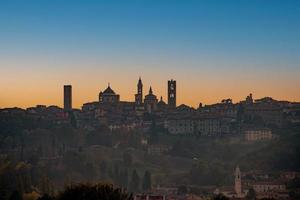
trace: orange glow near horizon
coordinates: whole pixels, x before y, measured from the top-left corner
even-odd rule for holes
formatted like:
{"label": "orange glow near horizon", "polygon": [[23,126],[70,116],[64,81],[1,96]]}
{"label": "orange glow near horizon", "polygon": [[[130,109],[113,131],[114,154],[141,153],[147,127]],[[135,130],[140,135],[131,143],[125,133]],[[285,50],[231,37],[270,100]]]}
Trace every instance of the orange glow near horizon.
{"label": "orange glow near horizon", "polygon": [[199,103],[207,104],[211,104],[219,102],[225,98],[232,98],[234,102],[238,102],[244,99],[249,93],[253,93],[255,99],[270,96],[277,100],[300,101],[300,94],[296,85],[300,85],[299,77],[295,74],[281,72],[276,74],[271,77],[262,72],[260,74],[248,72],[243,73],[238,71],[234,73],[225,72],[213,73],[209,71],[201,72],[195,70],[195,74],[191,70],[183,72],[184,69],[177,70],[176,73],[170,73],[164,69],[160,69],[144,70],[144,74],[136,74],[129,71],[124,71],[116,69],[103,70],[75,69],[70,72],[66,70],[62,70],[58,73],[54,70],[15,70],[12,68],[1,71],[11,76],[2,77],[0,83],[0,89],[1,93],[0,104],[0,108],[11,107],[19,107],[23,108],[30,107],[40,104],[45,105],[54,105],[63,106],[63,84],[72,84],[73,102],[73,108],[81,108],[82,104],[87,102],[98,101],[98,96],[99,92],[105,90],[109,81],[113,90],[120,95],[122,101],[134,101],[134,95],[136,92],[136,84],[140,75],[144,86],[143,91],[146,96],[151,85],[154,93],[159,100],[161,95],[166,103],[167,101],[167,80],[172,78],[177,81],[177,105],[186,104],[194,107],[198,107]]}

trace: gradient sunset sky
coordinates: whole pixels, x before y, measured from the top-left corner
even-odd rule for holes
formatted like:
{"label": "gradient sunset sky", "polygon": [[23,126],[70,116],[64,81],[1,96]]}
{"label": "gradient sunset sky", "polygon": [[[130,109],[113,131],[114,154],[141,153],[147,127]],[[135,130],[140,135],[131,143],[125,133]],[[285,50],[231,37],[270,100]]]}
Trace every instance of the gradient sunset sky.
{"label": "gradient sunset sky", "polygon": [[148,93],[150,84],[157,96],[166,99],[167,87],[167,80],[172,78],[177,80],[178,105],[182,103],[197,107],[199,103],[208,104],[219,102],[225,98],[231,98],[236,102],[242,100],[251,92],[257,98],[268,96],[281,100],[300,101],[300,0],[208,0],[204,1],[174,0],[107,1],[75,0],[71,1],[45,0],[27,1],[0,0],[0,107],[29,107],[38,104],[63,106],[63,84],[73,84],[73,106],[79,108],[83,103],[97,100],[99,92],[107,87],[108,81],[115,92],[120,94],[122,100],[133,101],[138,79],[140,75],[144,84],[144,94]]}

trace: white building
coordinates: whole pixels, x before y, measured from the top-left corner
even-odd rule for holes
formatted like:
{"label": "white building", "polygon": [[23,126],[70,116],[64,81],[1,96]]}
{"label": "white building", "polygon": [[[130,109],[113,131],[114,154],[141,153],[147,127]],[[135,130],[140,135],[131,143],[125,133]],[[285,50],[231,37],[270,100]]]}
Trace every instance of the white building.
{"label": "white building", "polygon": [[277,182],[257,182],[253,184],[253,190],[254,188],[255,192],[260,193],[264,192],[277,191],[285,191],[286,187],[283,183]]}
{"label": "white building", "polygon": [[168,131],[172,134],[178,135],[182,134],[186,135],[190,135],[194,133],[194,121],[190,119],[186,118],[181,118],[183,119],[176,119],[168,120],[167,123],[167,127]]}
{"label": "white building", "polygon": [[271,129],[265,128],[261,128],[263,129],[253,129],[245,130],[245,140],[248,141],[254,141],[265,140],[269,140],[273,138],[273,135]]}
{"label": "white building", "polygon": [[202,115],[196,116],[189,115],[185,116],[172,116],[174,117],[168,119],[165,123],[165,128],[167,128],[169,132],[169,133],[179,135],[181,134],[186,135],[190,135],[194,134],[204,136],[212,136],[219,135],[225,133],[229,133],[229,128],[230,122],[217,115]]}

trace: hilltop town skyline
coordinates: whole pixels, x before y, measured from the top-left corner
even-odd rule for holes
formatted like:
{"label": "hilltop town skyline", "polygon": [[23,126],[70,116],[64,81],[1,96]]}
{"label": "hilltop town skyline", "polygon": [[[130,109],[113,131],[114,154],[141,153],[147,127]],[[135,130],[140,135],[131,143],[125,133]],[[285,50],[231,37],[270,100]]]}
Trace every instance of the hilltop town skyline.
{"label": "hilltop town skyline", "polygon": [[[210,105],[199,105],[196,109],[177,102],[179,81],[170,78],[166,82],[167,99],[161,98],[152,85],[145,85],[141,76],[135,83],[134,100],[124,101],[116,88],[109,83],[97,91],[97,100],[84,103],[80,109],[73,109],[73,85],[62,85],[60,94],[63,99],[63,107],[38,105],[24,109],[18,108],[8,108],[0,109],[0,123],[2,163],[9,163],[9,157],[20,160],[14,168],[5,168],[17,173],[19,178],[5,176],[7,171],[2,170],[2,178],[16,183],[16,188],[23,193],[22,185],[26,186],[35,185],[40,188],[41,194],[51,193],[55,196],[65,185],[88,180],[102,181],[107,179],[115,185],[126,188],[133,193],[135,200],[149,199],[155,200],[173,196],[177,199],[187,199],[188,195],[203,196],[213,200],[220,195],[226,199],[246,199],[250,196],[260,199],[267,197],[281,200],[298,199],[298,180],[300,176],[298,151],[299,147],[300,102],[279,101],[270,97],[256,98],[251,92],[241,102],[234,102],[229,97]],[[42,176],[38,171],[29,174],[32,165],[41,169],[44,165],[49,172]],[[10,195],[11,191],[8,187],[5,194]],[[3,188],[7,182],[1,182]]]}
{"label": "hilltop town skyline", "polygon": [[[258,91],[256,94],[253,90],[247,91],[243,91],[238,94],[233,94],[228,93],[228,95],[219,94],[210,98],[202,95],[198,93],[194,93],[190,90],[186,91],[182,91],[182,84],[178,84],[177,94],[177,99],[178,105],[184,104],[194,108],[198,107],[200,103],[204,105],[209,105],[219,103],[224,99],[232,99],[233,103],[237,103],[244,100],[247,95],[253,94],[254,99],[260,99],[266,97],[270,97],[276,100],[281,101],[298,102],[300,101],[297,97],[297,94],[290,98],[284,97],[284,95],[270,95],[270,92]],[[109,81],[105,84],[100,85],[100,87],[96,90],[94,85],[91,89],[87,88],[86,87],[84,92],[80,84],[63,84],[64,85],[72,85],[73,108],[79,109],[86,103],[91,102],[98,101],[98,95],[99,91],[104,90],[108,85],[114,89],[120,96],[120,101],[135,101],[135,97],[134,97],[136,85],[136,79],[134,84],[130,84],[131,88],[130,90],[124,90],[123,86],[119,84],[114,84],[114,82],[109,82]],[[24,104],[17,102],[14,104],[10,102],[6,102],[2,100],[0,103],[0,108],[18,107],[23,108],[34,107],[32,106],[41,105],[51,106],[53,105],[63,107],[63,97],[61,91],[62,84],[59,88],[55,88],[55,90],[49,90],[49,96],[53,97],[53,94],[55,91],[54,98],[49,101],[49,97],[46,101],[33,101],[32,103],[28,102]],[[154,82],[153,84],[148,80],[142,78],[142,76],[138,76],[146,83],[143,89],[144,94],[148,93],[150,86],[159,100],[162,97],[164,101],[167,101],[167,81],[166,79],[162,85],[160,85]],[[47,96],[47,88],[44,89],[42,97]],[[189,94],[191,98],[186,98],[187,92],[192,92]],[[212,93],[218,93],[219,89],[215,91],[209,91]],[[39,96],[33,96],[37,98],[35,99],[40,99]],[[86,97],[82,96],[86,95]]]}

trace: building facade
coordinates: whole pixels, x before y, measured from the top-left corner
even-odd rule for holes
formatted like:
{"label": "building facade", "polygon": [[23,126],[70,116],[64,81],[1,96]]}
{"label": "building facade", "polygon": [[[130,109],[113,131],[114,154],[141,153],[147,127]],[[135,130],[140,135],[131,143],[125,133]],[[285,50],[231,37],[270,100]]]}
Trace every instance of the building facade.
{"label": "building facade", "polygon": [[177,119],[169,119],[166,124],[167,128],[169,133],[176,135],[190,135],[194,134],[194,122],[192,119],[188,118],[179,118]]}
{"label": "building facade", "polygon": [[253,190],[254,188],[255,192],[260,193],[274,191],[284,191],[286,188],[285,184],[278,182],[257,182],[253,184]]}
{"label": "building facade", "polygon": [[181,135],[190,135],[192,134],[204,136],[214,136],[224,134],[228,134],[230,131],[230,121],[227,120],[221,116],[217,115],[213,115],[203,114],[193,115],[193,114],[189,112],[183,114],[187,114],[184,117],[182,113],[175,116],[172,116],[167,119],[165,123],[165,127],[168,131],[170,134]]}
{"label": "building facade", "polygon": [[245,140],[248,141],[254,141],[265,140],[269,140],[273,138],[272,132],[271,129],[266,128],[263,128],[259,129],[253,129],[245,130]]}

